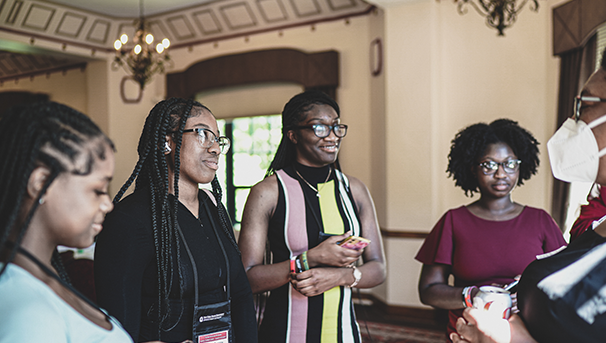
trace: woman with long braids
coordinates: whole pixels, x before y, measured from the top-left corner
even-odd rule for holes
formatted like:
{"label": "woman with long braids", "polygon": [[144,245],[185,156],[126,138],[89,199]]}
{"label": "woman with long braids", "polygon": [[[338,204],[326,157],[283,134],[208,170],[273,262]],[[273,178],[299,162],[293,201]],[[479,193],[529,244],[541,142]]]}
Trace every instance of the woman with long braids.
{"label": "woman with long braids", "polygon": [[[241,260],[230,222],[221,201],[221,189],[215,175],[220,154],[225,154],[231,145],[228,138],[220,136],[215,118],[208,108],[195,101],[172,98],[158,103],[148,115],[138,146],[139,159],[132,174],[114,198],[115,210],[106,217],[105,230],[98,237],[95,254],[95,277],[98,302],[118,318],[135,341],[160,340],[170,342],[179,342],[192,339],[195,329],[194,322],[203,325],[224,322],[229,318],[229,313],[221,304],[219,312],[200,314],[194,306],[218,305],[231,300],[231,328],[208,328],[203,337],[203,342],[257,342],[255,315],[251,290]],[[121,200],[124,193],[136,179],[136,186],[133,193]],[[200,190],[199,184],[212,183],[213,193]]]}
{"label": "woman with long braids", "polygon": [[0,148],[3,154],[0,170],[0,343],[33,342],[63,343],[70,342],[96,342],[117,343],[132,342],[131,338],[116,320],[76,291],[70,284],[56,249],[58,245],[81,248],[90,246],[101,229],[104,217],[113,207],[107,192],[114,168],[114,155],[113,144],[88,117],[64,105],[48,102],[13,108],[0,118]]}
{"label": "woman with long braids", "polygon": [[[243,260],[254,294],[271,291],[264,312],[258,340],[265,343],[282,342],[298,343],[303,342],[315,343],[362,342],[352,303],[352,287],[369,288],[381,284],[385,278],[385,259],[373,201],[365,185],[360,181],[341,172],[337,159],[340,144],[347,131],[347,126],[340,123],[339,105],[332,99],[320,91],[307,91],[292,98],[285,106],[282,115],[283,137],[265,179],[252,188],[244,210],[239,244]],[[351,235],[370,239],[370,244],[364,249],[354,249],[337,245]],[[273,257],[273,264],[263,264],[267,240]],[[361,267],[354,266],[361,255],[364,263]]]}
{"label": "woman with long braids", "polygon": [[[537,256],[552,251],[565,245],[561,231],[548,213],[543,210],[520,204],[511,199],[513,190],[536,173],[539,162],[538,141],[516,122],[508,119],[498,119],[489,124],[479,123],[471,125],[458,132],[452,141],[447,170],[454,180],[456,185],[462,188],[466,195],[480,194],[479,199],[469,204],[447,211],[438,222],[425,240],[415,258],[423,264],[418,286],[420,298],[423,303],[438,308],[449,310],[448,334],[455,332],[456,321],[466,307],[470,307],[479,287],[488,285],[503,286],[511,284]],[[454,276],[454,285],[449,284],[450,275]]]}

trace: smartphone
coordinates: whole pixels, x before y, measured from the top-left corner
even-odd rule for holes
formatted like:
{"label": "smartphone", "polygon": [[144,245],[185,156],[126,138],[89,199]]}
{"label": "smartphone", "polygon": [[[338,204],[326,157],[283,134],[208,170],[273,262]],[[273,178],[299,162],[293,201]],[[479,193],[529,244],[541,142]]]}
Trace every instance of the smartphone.
{"label": "smartphone", "polygon": [[350,236],[348,237],[342,241],[337,243],[340,246],[351,249],[358,250],[364,249],[371,241],[368,239],[362,237],[356,236]]}

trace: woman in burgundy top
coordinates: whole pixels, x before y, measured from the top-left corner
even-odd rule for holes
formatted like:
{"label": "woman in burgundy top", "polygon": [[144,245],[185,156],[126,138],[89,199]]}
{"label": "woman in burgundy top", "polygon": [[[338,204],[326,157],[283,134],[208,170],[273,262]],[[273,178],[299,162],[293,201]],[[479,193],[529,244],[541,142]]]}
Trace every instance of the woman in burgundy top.
{"label": "woman in burgundy top", "polygon": [[[447,171],[468,196],[478,191],[481,198],[471,203],[449,211],[443,215],[424,242],[416,257],[423,265],[418,287],[421,301],[436,308],[449,310],[448,333],[454,332],[456,319],[466,306],[465,295],[469,301],[477,292],[477,287],[485,285],[505,285],[513,282],[538,255],[557,249],[565,244],[561,231],[550,216],[543,210],[522,205],[513,201],[511,195],[513,189],[535,174],[539,163],[537,141],[530,133],[511,120],[500,119],[488,124],[480,123],[469,126],[458,133],[452,142]],[[449,275],[454,275],[454,287],[448,284]]]}

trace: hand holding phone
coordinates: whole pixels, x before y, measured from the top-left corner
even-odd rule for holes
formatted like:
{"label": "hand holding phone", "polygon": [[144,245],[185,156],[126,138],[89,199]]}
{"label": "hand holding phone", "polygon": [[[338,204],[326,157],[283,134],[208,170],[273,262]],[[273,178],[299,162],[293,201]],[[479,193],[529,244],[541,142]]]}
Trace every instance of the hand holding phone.
{"label": "hand holding phone", "polygon": [[365,248],[371,242],[370,240],[363,237],[355,236],[350,236],[348,237],[342,241],[337,243],[339,246],[355,250],[361,250]]}

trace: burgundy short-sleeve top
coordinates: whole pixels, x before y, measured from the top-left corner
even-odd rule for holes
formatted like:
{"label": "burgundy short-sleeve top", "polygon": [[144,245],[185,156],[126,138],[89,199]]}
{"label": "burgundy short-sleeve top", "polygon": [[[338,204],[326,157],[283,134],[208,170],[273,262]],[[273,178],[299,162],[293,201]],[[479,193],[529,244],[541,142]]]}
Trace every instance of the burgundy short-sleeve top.
{"label": "burgundy short-sleeve top", "polygon": [[[552,251],[566,244],[559,228],[549,214],[543,210],[526,206],[517,217],[504,221],[493,221],[480,218],[472,214],[465,205],[445,213],[434,227],[424,242],[415,258],[424,264],[432,265],[437,264],[451,265],[456,287],[489,285],[494,284],[505,285],[513,281],[517,275],[521,275],[525,268],[541,254]],[[458,310],[449,314],[450,320],[448,331],[454,330],[454,322],[462,311]]]}

